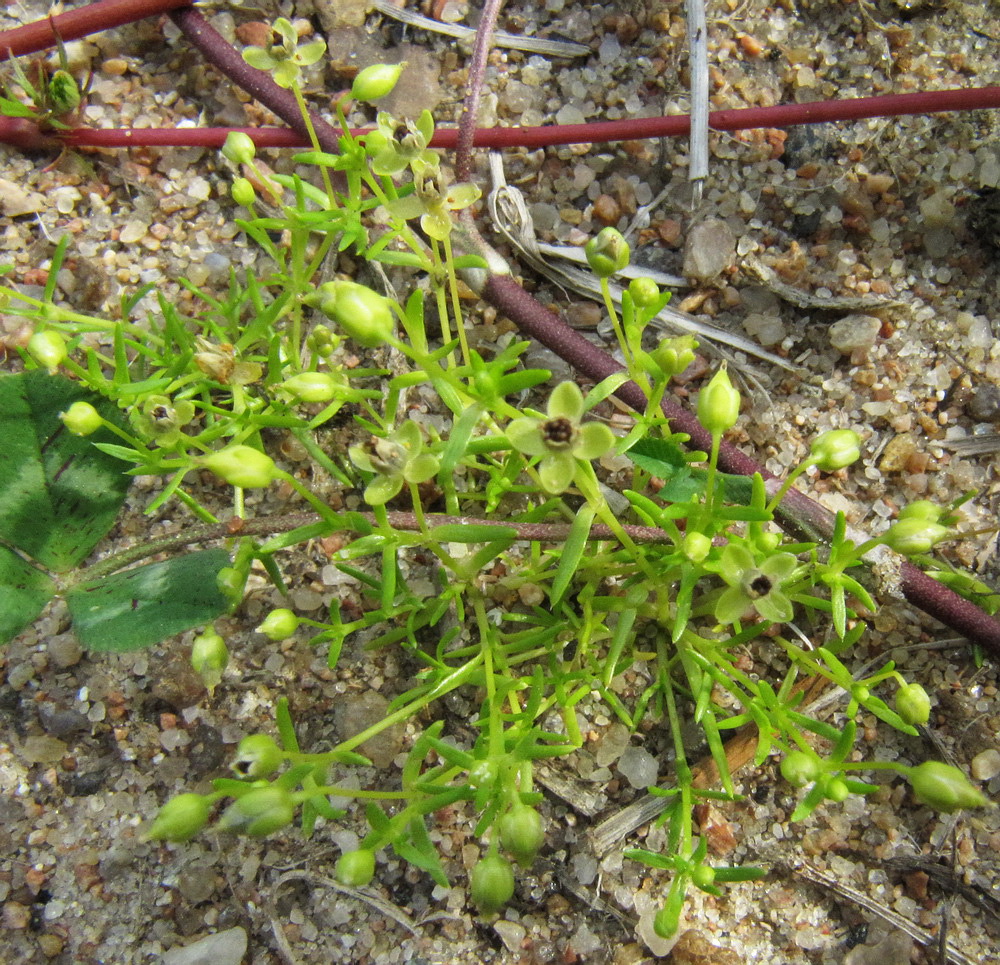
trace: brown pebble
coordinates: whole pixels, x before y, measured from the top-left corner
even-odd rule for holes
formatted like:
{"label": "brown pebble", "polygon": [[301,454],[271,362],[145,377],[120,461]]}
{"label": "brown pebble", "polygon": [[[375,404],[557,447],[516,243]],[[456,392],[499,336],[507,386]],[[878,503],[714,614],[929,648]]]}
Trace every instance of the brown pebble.
{"label": "brown pebble", "polygon": [[121,58],[110,58],[102,62],[101,67],[101,72],[110,76],[122,76],[128,71],[128,62]]}
{"label": "brown pebble", "polygon": [[656,226],[660,237],[665,243],[672,246],[677,245],[680,239],[682,227],[680,222],[674,219],[668,218],[663,220]]}
{"label": "brown pebble", "polygon": [[731,949],[722,948],[713,944],[699,931],[695,929],[689,929],[682,934],[672,949],[670,961],[676,965],[740,965],[741,959],[739,955]]}
{"label": "brown pebble", "polygon": [[922,901],[927,897],[928,893],[927,887],[930,879],[927,873],[922,871],[914,871],[904,876],[904,881],[906,885],[907,894],[916,901]]}
{"label": "brown pebble", "polygon": [[595,200],[593,206],[593,214],[595,218],[607,226],[616,225],[621,215],[621,209],[619,204],[612,196],[605,194],[601,194]]}
{"label": "brown pebble", "polygon": [[30,918],[30,910],[29,906],[13,901],[7,901],[3,906],[2,912],[0,912],[0,923],[4,929],[15,930],[23,930],[28,926]]}
{"label": "brown pebble", "polygon": [[763,45],[755,38],[747,34],[744,34],[739,37],[739,43],[741,48],[746,56],[755,58],[761,56],[764,50]]}
{"label": "brown pebble", "polygon": [[237,26],[235,30],[236,38],[242,43],[259,47],[267,47],[272,41],[272,26],[268,23],[260,21],[251,21]]}
{"label": "brown pebble", "polygon": [[894,436],[886,446],[879,464],[879,469],[883,472],[902,472],[906,467],[910,458],[917,451],[917,442],[912,434],[905,433]]}

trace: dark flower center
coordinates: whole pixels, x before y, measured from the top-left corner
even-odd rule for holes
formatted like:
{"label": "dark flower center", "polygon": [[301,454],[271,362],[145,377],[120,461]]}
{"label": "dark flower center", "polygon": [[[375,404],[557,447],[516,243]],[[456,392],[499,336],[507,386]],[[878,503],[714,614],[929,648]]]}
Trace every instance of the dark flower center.
{"label": "dark flower center", "polygon": [[746,589],[751,599],[756,599],[767,594],[771,591],[773,584],[769,577],[762,573],[758,573],[753,579],[748,582]]}
{"label": "dark flower center", "polygon": [[543,439],[547,446],[554,449],[564,449],[569,447],[575,439],[576,429],[573,423],[567,417],[559,417],[548,420],[542,424],[541,429]]}

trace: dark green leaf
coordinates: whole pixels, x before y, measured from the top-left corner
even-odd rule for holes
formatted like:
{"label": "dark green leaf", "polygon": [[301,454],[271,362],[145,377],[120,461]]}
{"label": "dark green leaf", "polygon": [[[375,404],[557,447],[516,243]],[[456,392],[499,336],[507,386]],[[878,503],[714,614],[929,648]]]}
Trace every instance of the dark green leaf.
{"label": "dark green leaf", "polygon": [[129,480],[118,461],[94,448],[94,441],[110,441],[114,436],[103,430],[85,439],[71,435],[58,416],[76,401],[89,401],[105,418],[118,420],[118,412],[112,405],[65,378],[35,371],[0,378],[0,423],[4,428],[4,443],[0,450],[0,536],[47,567],[62,572],[70,569],[87,556],[112,525],[123,502]]}
{"label": "dark green leaf", "polygon": [[228,601],[216,585],[217,573],[230,562],[228,553],[220,548],[188,554],[158,563],[150,564],[73,587],[67,594],[67,602],[77,635],[87,649],[98,651],[126,651],[149,646],[177,633],[208,623],[228,610]]}
{"label": "dark green leaf", "polygon": [[22,629],[34,620],[54,593],[54,585],[49,578],[6,547],[0,546],[0,634],[0,644],[6,643]]}

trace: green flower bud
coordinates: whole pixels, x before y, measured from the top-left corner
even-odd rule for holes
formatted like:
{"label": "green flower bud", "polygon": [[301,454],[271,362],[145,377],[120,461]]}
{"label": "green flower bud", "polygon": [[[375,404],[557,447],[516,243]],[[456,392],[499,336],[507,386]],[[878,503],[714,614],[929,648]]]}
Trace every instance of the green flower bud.
{"label": "green flower bud", "polygon": [[647,277],[640,277],[632,280],[629,285],[629,292],[632,298],[633,304],[640,308],[647,308],[656,304],[660,297],[660,289],[652,279]]}
{"label": "green flower bud", "polygon": [[281,641],[289,638],[294,634],[299,624],[299,619],[294,612],[286,608],[281,608],[271,611],[259,627],[257,631],[268,637],[273,641]]}
{"label": "green flower bud", "polygon": [[709,537],[702,533],[693,531],[685,535],[682,545],[682,550],[686,558],[693,563],[702,563],[708,555],[712,547],[712,541]]}
{"label": "green flower bud", "polygon": [[928,761],[911,769],[907,775],[915,795],[920,802],[944,813],[952,813],[960,809],[985,806],[989,803],[986,797],[970,783],[963,772],[956,767],[937,761]]}
{"label": "green flower bud", "polygon": [[727,372],[727,365],[724,361],[722,366],[704,389],[699,394],[697,402],[697,414],[702,426],[714,436],[720,435],[735,425],[739,415],[740,403],[740,394],[733,386]]}
{"label": "green flower bud", "polygon": [[60,413],[60,417],[69,431],[74,435],[83,437],[91,434],[103,425],[103,420],[92,404],[81,400],[72,404],[67,411]]}
{"label": "green flower bud", "polygon": [[794,787],[800,788],[816,780],[821,772],[820,762],[809,753],[799,750],[794,750],[787,754],[781,762],[780,771],[784,779]]}
{"label": "green flower bud", "polygon": [[252,206],[256,201],[256,192],[252,184],[247,178],[239,177],[234,180],[231,187],[230,192],[233,199],[236,203],[248,208]]}
{"label": "green flower bud", "polygon": [[700,864],[691,870],[691,879],[693,884],[697,887],[701,889],[711,888],[714,884],[716,876],[715,868],[710,865]]}
{"label": "green flower bud", "polygon": [[213,629],[208,629],[195,638],[192,646],[191,665],[194,670],[201,678],[207,689],[211,691],[218,685],[229,660],[229,651],[222,637]]}
{"label": "green flower bud", "polygon": [[925,725],[929,719],[931,706],[928,694],[920,684],[910,683],[899,687],[896,694],[895,702],[897,713],[907,723],[914,726],[919,725]]}
{"label": "green flower bud", "polygon": [[938,542],[948,536],[948,529],[938,523],[919,518],[909,518],[895,522],[883,536],[883,542],[892,549],[904,555],[927,553]]}
{"label": "green flower bud", "polygon": [[828,780],[825,790],[825,797],[830,800],[836,803],[840,803],[848,797],[850,792],[846,783],[840,778],[834,778]]}
{"label": "green flower bud", "polygon": [[234,604],[239,602],[242,598],[246,580],[246,576],[233,567],[224,567],[216,574],[216,584],[221,593]]}
{"label": "green flower bud", "polygon": [[346,333],[362,345],[371,348],[383,344],[394,334],[395,320],[389,300],[367,287],[350,281],[337,281],[323,284],[316,293],[320,310]]}
{"label": "green flower bud", "polygon": [[679,336],[663,340],[651,354],[653,359],[667,378],[671,378],[683,372],[693,361],[698,343],[690,336]]}
{"label": "green flower bud", "polygon": [[510,862],[502,856],[494,853],[479,860],[472,870],[470,881],[470,891],[472,900],[481,914],[489,915],[499,912],[507,903],[513,895],[515,883],[513,870]]}
{"label": "green flower bud", "polygon": [[356,100],[368,102],[373,102],[386,96],[394,89],[406,62],[394,65],[378,64],[365,68],[358,73],[353,81],[351,93]]}
{"label": "green flower bud", "polygon": [[337,396],[340,386],[338,380],[328,373],[314,372],[304,372],[286,379],[280,387],[301,402],[317,403],[328,402]]}
{"label": "green flower bud", "polygon": [[260,734],[254,734],[243,738],[238,745],[236,757],[230,767],[240,777],[255,779],[266,778],[275,772],[280,766],[283,760],[283,753],[271,736]]}
{"label": "green flower bud", "polygon": [[838,429],[825,432],[813,441],[811,448],[812,463],[825,472],[832,472],[850,465],[860,458],[860,436],[851,429]]}
{"label": "green flower bud", "polygon": [[227,159],[236,164],[246,164],[254,159],[256,152],[255,143],[247,133],[240,131],[231,131],[227,136],[222,149],[222,153]]}
{"label": "green flower bud", "polygon": [[342,854],[335,866],[335,875],[338,882],[349,887],[362,887],[370,883],[374,875],[375,867],[375,852],[369,849],[362,848]]}
{"label": "green flower bud", "polygon": [[192,793],[185,793],[171,799],[159,811],[153,822],[143,836],[145,840],[159,840],[182,843],[191,839],[204,827],[208,820],[211,805],[208,799],[200,795]]}
{"label": "green flower bud", "polygon": [[477,761],[468,772],[468,782],[471,787],[478,788],[488,786],[493,784],[496,780],[498,773],[498,769],[495,763],[491,759]]}
{"label": "green flower bud", "polygon": [[245,445],[234,445],[201,459],[202,465],[231,485],[243,488],[265,488],[276,478],[278,471],[272,459],[261,451]]}
{"label": "green flower bud", "polygon": [[48,84],[49,98],[55,113],[59,115],[66,114],[77,109],[81,102],[81,92],[74,78],[67,71],[60,69],[53,73]]}
{"label": "green flower bud", "polygon": [[934,523],[938,523],[943,513],[943,508],[929,500],[918,500],[909,504],[900,511],[898,518],[899,520],[910,519],[918,519]]}
{"label": "green flower bud", "polygon": [[67,356],[67,349],[65,340],[61,334],[52,330],[47,330],[34,333],[29,339],[27,347],[28,353],[39,363],[47,368],[50,373],[54,372]]}
{"label": "green flower bud", "polygon": [[600,231],[598,235],[588,241],[584,249],[588,263],[592,271],[600,278],[607,278],[620,272],[630,263],[630,248],[623,235],[616,228],[606,227]]}
{"label": "green flower bud", "polygon": [[295,813],[295,802],[290,792],[281,786],[275,784],[258,788],[238,798],[228,807],[219,820],[219,830],[244,833],[253,837],[264,837],[288,825],[293,821]]}
{"label": "green flower bud", "polygon": [[500,844],[514,856],[520,866],[525,869],[530,866],[544,841],[545,835],[542,817],[535,808],[517,802],[507,813],[502,816],[498,824]]}

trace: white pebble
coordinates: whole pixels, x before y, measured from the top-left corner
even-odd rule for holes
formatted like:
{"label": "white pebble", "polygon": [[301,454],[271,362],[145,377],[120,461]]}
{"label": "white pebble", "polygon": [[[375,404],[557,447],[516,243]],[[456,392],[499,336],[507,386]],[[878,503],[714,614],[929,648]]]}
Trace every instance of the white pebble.
{"label": "white pebble", "polygon": [[655,758],[645,749],[638,747],[628,747],[619,758],[617,766],[619,772],[635,789],[643,789],[655,783],[658,775],[658,764]]}
{"label": "white pebble", "polygon": [[1000,774],[1000,751],[992,747],[976,755],[971,761],[970,770],[973,777],[980,781],[988,781]]}

